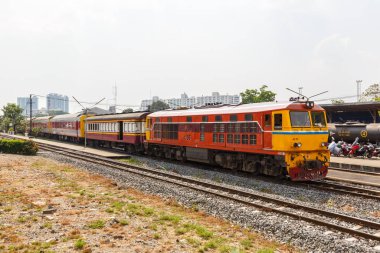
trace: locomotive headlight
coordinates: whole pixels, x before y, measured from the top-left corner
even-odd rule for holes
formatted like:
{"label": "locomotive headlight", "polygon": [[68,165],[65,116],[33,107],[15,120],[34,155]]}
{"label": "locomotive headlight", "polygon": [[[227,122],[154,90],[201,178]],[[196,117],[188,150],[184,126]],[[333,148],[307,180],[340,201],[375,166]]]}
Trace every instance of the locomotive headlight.
{"label": "locomotive headlight", "polygon": [[300,148],[302,145],[302,143],[298,142],[299,143],[294,143],[293,146],[297,148]]}
{"label": "locomotive headlight", "polygon": [[326,142],[322,142],[321,145],[323,147],[327,147],[329,144]]}

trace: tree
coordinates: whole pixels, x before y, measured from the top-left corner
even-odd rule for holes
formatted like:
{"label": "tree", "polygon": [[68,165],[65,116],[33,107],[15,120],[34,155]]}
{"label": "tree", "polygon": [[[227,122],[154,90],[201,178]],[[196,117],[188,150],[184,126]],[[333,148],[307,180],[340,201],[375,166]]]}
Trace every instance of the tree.
{"label": "tree", "polygon": [[23,109],[18,106],[17,105],[12,103],[8,103],[7,105],[2,108],[3,114],[4,114],[3,117],[2,123],[5,130],[8,131],[11,126],[16,132],[18,128],[21,127],[21,123],[24,118],[22,115]]}
{"label": "tree", "polygon": [[344,102],[344,100],[340,99],[332,99],[331,102],[333,104],[343,104]]}
{"label": "tree", "polygon": [[124,113],[132,113],[133,111],[133,109],[132,108],[129,108],[125,109],[121,112]]}
{"label": "tree", "polygon": [[369,86],[362,94],[360,101],[376,101],[380,102],[380,85],[378,84],[373,84]]}
{"label": "tree", "polygon": [[245,104],[250,103],[269,102],[275,101],[275,99],[276,93],[275,93],[266,89],[269,87],[267,85],[263,85],[259,90],[255,89],[246,89],[246,91],[241,93],[240,94],[242,98],[242,103]]}
{"label": "tree", "polygon": [[153,101],[152,105],[149,106],[148,110],[151,112],[159,111],[161,110],[165,110],[170,108],[169,105],[162,101],[159,100],[154,102]]}

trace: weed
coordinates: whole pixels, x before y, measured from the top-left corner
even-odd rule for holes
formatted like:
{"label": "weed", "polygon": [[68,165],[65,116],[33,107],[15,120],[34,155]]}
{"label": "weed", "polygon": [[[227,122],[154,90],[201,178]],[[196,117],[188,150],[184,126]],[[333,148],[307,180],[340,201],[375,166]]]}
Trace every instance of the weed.
{"label": "weed", "polygon": [[112,203],[112,207],[119,211],[123,210],[121,209],[127,204],[124,202],[119,202],[117,201]]}
{"label": "weed", "polygon": [[161,235],[159,233],[155,233],[153,236],[154,240],[155,238],[156,240],[161,238]]}
{"label": "weed", "polygon": [[178,224],[181,219],[181,217],[179,216],[166,214],[162,214],[159,219],[159,220],[164,221],[169,221],[175,224]]}
{"label": "weed", "polygon": [[114,209],[110,208],[106,208],[108,209],[104,210],[108,213],[114,213],[115,212]]}
{"label": "weed", "polygon": [[3,210],[6,212],[9,212],[13,209],[11,207],[7,207]]}
{"label": "weed", "polygon": [[74,245],[75,249],[81,249],[85,246],[86,242],[82,239],[78,239],[75,243]]}
{"label": "weed", "polygon": [[274,253],[274,249],[268,248],[261,248],[263,249],[259,249],[256,253]]}
{"label": "weed", "polygon": [[189,229],[182,227],[180,227],[176,229],[175,232],[177,235],[182,235],[188,232],[189,230]]}
{"label": "weed", "polygon": [[273,193],[272,189],[266,188],[261,188],[260,191],[264,193],[272,194]]}
{"label": "weed", "polygon": [[27,221],[27,217],[23,216],[21,216],[17,218],[17,221],[21,223],[25,223]]}
{"label": "weed", "polygon": [[158,229],[158,228],[157,224],[154,223],[150,225],[149,228],[154,231],[157,231]]}
{"label": "weed", "polygon": [[334,201],[331,199],[329,199],[326,204],[328,208],[329,207],[330,208],[334,207]]}
{"label": "weed", "polygon": [[204,239],[208,239],[212,237],[213,235],[213,233],[205,228],[201,226],[197,226],[195,230],[197,235]]}
{"label": "weed", "polygon": [[252,247],[252,241],[249,239],[245,239],[241,241],[240,242],[240,243],[246,250]]}
{"label": "weed", "polygon": [[45,228],[52,229],[52,223],[48,222],[47,222],[43,224],[44,229]]}
{"label": "weed", "polygon": [[132,214],[140,216],[150,216],[154,214],[154,209],[152,208],[146,207],[141,205],[130,203],[131,204],[127,204],[127,211]]}
{"label": "weed", "polygon": [[124,161],[128,163],[128,164],[135,165],[141,165],[142,163],[142,162],[134,158],[130,158],[129,159],[125,159],[121,160]]}
{"label": "weed", "polygon": [[129,225],[129,221],[125,219],[122,219],[119,221],[122,226],[124,226]]}
{"label": "weed", "polygon": [[89,228],[95,229],[99,229],[104,227],[105,226],[105,222],[102,220],[97,220],[90,222],[88,225]]}
{"label": "weed", "polygon": [[185,239],[187,240],[186,241],[191,245],[194,247],[197,247],[201,245],[201,242],[198,240],[194,238],[190,237]]}

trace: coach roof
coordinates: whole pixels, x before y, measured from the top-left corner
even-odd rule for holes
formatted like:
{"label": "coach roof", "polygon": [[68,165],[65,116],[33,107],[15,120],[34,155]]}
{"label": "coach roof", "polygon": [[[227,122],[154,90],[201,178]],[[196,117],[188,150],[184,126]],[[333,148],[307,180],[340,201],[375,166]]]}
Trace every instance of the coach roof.
{"label": "coach roof", "polygon": [[132,112],[134,113],[115,114],[109,115],[105,115],[95,116],[87,118],[87,121],[101,121],[120,120],[118,121],[137,119],[144,119],[149,112]]}
{"label": "coach roof", "polygon": [[[251,113],[269,111],[290,109],[297,110],[305,110],[304,103],[298,102],[273,102],[271,103],[257,103],[237,105],[228,105],[216,108],[191,109],[183,110],[168,110],[155,112],[149,115],[149,117],[165,117],[186,116],[209,115],[226,114],[247,113]],[[312,110],[322,110],[324,109],[316,104]]]}

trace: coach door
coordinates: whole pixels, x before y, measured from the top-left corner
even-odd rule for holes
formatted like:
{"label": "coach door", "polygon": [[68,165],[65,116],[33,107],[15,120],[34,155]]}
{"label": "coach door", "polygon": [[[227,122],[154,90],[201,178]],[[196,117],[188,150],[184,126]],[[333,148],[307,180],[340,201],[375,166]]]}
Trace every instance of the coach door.
{"label": "coach door", "polygon": [[268,113],[263,115],[263,128],[264,132],[263,137],[263,148],[270,149],[272,148],[272,117],[271,113]]}
{"label": "coach door", "polygon": [[118,136],[118,140],[123,140],[123,123],[122,121],[118,121],[119,128],[117,129],[119,129]]}

